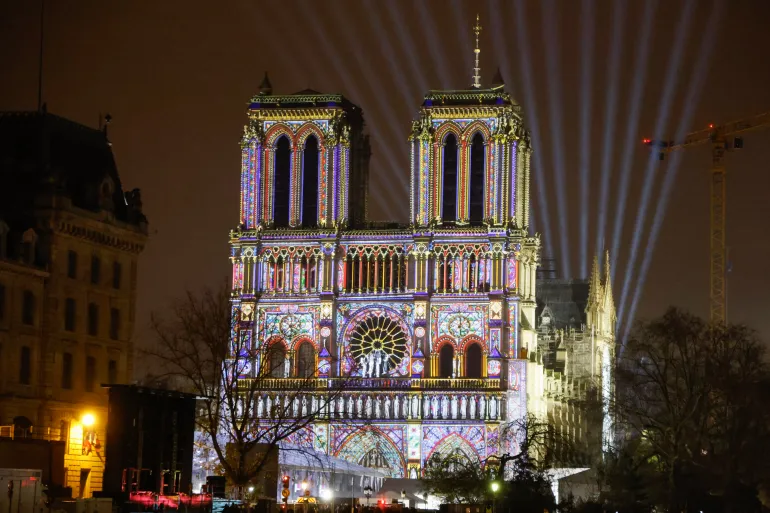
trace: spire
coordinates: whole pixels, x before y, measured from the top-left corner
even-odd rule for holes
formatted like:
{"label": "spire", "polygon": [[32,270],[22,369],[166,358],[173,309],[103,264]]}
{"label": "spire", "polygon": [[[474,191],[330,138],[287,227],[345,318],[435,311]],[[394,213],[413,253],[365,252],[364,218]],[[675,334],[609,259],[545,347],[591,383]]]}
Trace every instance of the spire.
{"label": "spire", "polygon": [[480,52],[479,43],[479,36],[482,28],[480,24],[480,18],[477,13],[476,23],[473,28],[473,31],[475,35],[475,47],[474,51],[475,57],[475,63],[472,88],[479,89],[481,88],[480,79],[480,73],[479,56]]}
{"label": "spire", "polygon": [[492,81],[492,85],[493,89],[495,87],[504,86],[504,81],[499,67],[499,65]]}
{"label": "spire", "polygon": [[598,255],[594,257],[593,265],[589,282],[589,303],[598,303],[601,297],[601,279],[599,269],[599,262]]}
{"label": "spire", "polygon": [[604,289],[603,310],[611,317],[613,324],[616,319],[616,315],[613,291],[612,292],[611,277],[610,260],[609,249],[605,252],[604,275],[604,280],[603,287]]}
{"label": "spire", "polygon": [[268,95],[272,94],[272,86],[268,76],[267,70],[259,87],[259,94]]}

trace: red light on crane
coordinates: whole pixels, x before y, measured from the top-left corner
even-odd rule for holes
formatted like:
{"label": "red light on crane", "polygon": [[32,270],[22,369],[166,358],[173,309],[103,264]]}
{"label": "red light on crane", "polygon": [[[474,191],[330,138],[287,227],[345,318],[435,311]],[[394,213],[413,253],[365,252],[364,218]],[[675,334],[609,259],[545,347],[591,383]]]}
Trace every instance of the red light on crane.
{"label": "red light on crane", "polygon": [[714,127],[714,124],[712,123],[711,123],[707,126],[711,129],[715,128]]}

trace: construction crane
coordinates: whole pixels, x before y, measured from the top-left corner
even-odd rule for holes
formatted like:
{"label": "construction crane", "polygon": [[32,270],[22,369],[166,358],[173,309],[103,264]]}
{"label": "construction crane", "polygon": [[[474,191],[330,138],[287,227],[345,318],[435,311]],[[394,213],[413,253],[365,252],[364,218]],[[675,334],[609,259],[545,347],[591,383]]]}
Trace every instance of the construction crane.
{"label": "construction crane", "polygon": [[770,112],[743,119],[721,125],[710,124],[707,128],[691,133],[681,143],[648,139],[644,139],[643,143],[658,151],[660,160],[664,159],[667,153],[709,143],[712,149],[710,219],[710,320],[716,324],[724,324],[726,320],[726,180],[725,152],[743,148],[742,133],[770,127]]}

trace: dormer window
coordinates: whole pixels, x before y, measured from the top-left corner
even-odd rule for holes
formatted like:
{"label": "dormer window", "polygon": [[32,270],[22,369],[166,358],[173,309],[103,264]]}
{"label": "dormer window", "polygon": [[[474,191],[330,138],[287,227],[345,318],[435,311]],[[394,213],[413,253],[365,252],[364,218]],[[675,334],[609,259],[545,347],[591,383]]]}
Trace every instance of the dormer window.
{"label": "dormer window", "polygon": [[99,188],[99,206],[102,210],[106,210],[111,211],[114,207],[113,198],[114,188],[114,184],[111,178],[106,177],[101,184]]}

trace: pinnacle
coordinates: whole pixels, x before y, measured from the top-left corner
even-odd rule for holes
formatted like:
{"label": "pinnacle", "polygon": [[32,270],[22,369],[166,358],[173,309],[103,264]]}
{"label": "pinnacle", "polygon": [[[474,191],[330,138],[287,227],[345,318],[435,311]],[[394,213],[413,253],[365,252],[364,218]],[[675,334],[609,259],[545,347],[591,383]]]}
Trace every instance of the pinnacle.
{"label": "pinnacle", "polygon": [[272,94],[272,86],[270,81],[268,75],[267,71],[265,71],[265,74],[263,79],[259,86],[260,90],[260,94],[268,95]]}

